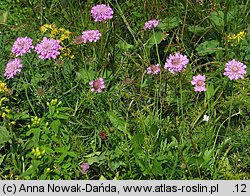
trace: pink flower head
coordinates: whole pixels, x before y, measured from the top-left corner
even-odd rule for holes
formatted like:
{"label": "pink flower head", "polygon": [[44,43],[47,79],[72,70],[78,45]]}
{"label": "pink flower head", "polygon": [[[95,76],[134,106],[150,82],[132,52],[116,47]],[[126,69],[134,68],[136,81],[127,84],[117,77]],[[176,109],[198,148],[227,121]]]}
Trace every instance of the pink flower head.
{"label": "pink flower head", "polygon": [[155,28],[158,26],[159,22],[159,20],[153,19],[154,20],[150,20],[146,22],[144,26],[144,30]]}
{"label": "pink flower head", "polygon": [[30,53],[32,48],[34,48],[34,46],[32,44],[32,39],[27,37],[20,37],[18,38],[17,38],[12,47],[12,53],[16,54],[16,56],[22,56],[23,54]]}
{"label": "pink flower head", "polygon": [[81,165],[81,166],[83,173],[83,174],[87,174],[88,171],[90,167],[88,163],[87,164],[86,162]]}
{"label": "pink flower head", "polygon": [[168,57],[166,64],[165,62],[164,68],[167,69],[173,74],[176,72],[181,72],[182,70],[182,69],[186,68],[186,64],[187,65],[189,61],[186,55],[179,54],[181,53],[179,52],[175,53],[174,55],[170,54],[169,59]]}
{"label": "pink flower head", "polygon": [[13,78],[15,75],[20,73],[22,68],[21,60],[22,61],[20,58],[16,58],[16,59],[9,61],[6,66],[4,76],[6,76],[7,79]]}
{"label": "pink flower head", "polygon": [[94,81],[89,82],[89,85],[92,87],[91,92],[97,91],[95,92],[101,93],[104,88],[105,88],[105,84],[103,78],[100,78]]}
{"label": "pink flower head", "polygon": [[101,34],[99,30],[85,30],[87,31],[83,31],[82,34],[82,38],[84,43],[89,42],[96,42],[100,39],[101,35]]}
{"label": "pink flower head", "polygon": [[244,64],[240,62],[235,60],[234,58],[233,60],[232,60],[227,63],[226,64],[226,68],[224,70],[224,75],[229,77],[230,80],[235,80],[240,79],[238,78],[244,79],[244,75],[248,72],[246,72],[246,67],[248,67]]}
{"label": "pink flower head", "polygon": [[113,17],[113,11],[111,7],[104,4],[98,4],[100,5],[93,6],[91,10],[92,17],[94,18],[95,22],[99,21],[103,21],[108,19],[112,19]]}
{"label": "pink flower head", "polygon": [[160,65],[158,64],[154,64],[156,65],[150,65],[147,69],[147,74],[152,74],[152,73],[156,75],[160,72]]}
{"label": "pink flower head", "polygon": [[205,79],[206,79],[205,75],[200,75],[200,74],[197,76],[193,76],[193,80],[191,81],[192,85],[196,86],[194,87],[194,91],[196,92],[200,92],[205,91],[207,90],[205,86]]}
{"label": "pink flower head", "polygon": [[60,43],[60,41],[58,40],[52,39],[54,38],[49,39],[45,37],[43,37],[43,39],[35,48],[35,50],[41,59],[52,59],[50,58],[56,59],[57,55],[59,55],[60,54],[59,49],[61,48]]}

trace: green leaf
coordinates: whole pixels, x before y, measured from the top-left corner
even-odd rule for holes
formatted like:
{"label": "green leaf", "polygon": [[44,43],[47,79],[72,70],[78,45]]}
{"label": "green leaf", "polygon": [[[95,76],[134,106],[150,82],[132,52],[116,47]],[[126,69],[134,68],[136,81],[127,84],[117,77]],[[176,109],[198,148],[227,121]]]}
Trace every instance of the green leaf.
{"label": "green leaf", "polygon": [[100,180],[107,180],[102,174],[99,179]]}
{"label": "green leaf", "polygon": [[2,163],[7,154],[6,154],[2,156],[1,154],[0,161],[0,167]]}
{"label": "green leaf", "polygon": [[121,131],[123,131],[129,138],[130,139],[131,139],[131,135],[130,134],[126,129],[126,123],[124,119],[118,114],[113,111],[109,111],[108,113],[107,111],[107,114],[113,126],[114,127]]}
{"label": "green leaf", "polygon": [[50,125],[51,129],[56,133],[58,133],[59,128],[61,124],[60,120],[56,120],[52,121],[52,123]]}
{"label": "green leaf", "polygon": [[157,45],[161,43],[161,41],[166,40],[164,39],[168,36],[164,33],[162,32],[155,32],[149,39],[146,44],[148,48],[150,48],[156,44],[157,44]]}
{"label": "green leaf", "polygon": [[206,164],[211,161],[211,160],[213,153],[213,149],[209,149],[211,150],[206,150],[204,153],[203,158],[205,163],[203,164]]}
{"label": "green leaf", "polygon": [[3,126],[1,126],[0,129],[0,144],[4,144],[10,140],[10,138],[9,131]]}
{"label": "green leaf", "polygon": [[126,51],[134,48],[134,46],[130,44],[125,41],[120,41],[116,44],[116,48],[117,47],[122,50]]}
{"label": "green leaf", "polygon": [[47,117],[51,117],[50,118],[54,115],[56,107],[52,105],[50,105],[49,108],[49,116]]}
{"label": "green leaf", "polygon": [[204,55],[212,54],[218,51],[219,50],[220,50],[222,49],[217,47],[219,46],[219,41],[215,40],[210,40],[212,41],[206,41],[198,45],[196,49],[197,53],[201,56],[206,56]]}
{"label": "green leaf", "polygon": [[6,24],[7,23],[8,15],[8,11],[2,12],[1,10],[0,15],[0,24]]}
{"label": "green leaf", "polygon": [[63,70],[62,70],[64,75],[67,80],[70,80],[70,78],[72,74],[73,68],[74,70],[74,65],[69,61],[65,61],[67,62],[64,62],[63,66]]}
{"label": "green leaf", "polygon": [[163,174],[163,170],[160,162],[158,162],[156,158],[155,158],[153,162],[152,171],[152,173],[156,176],[162,176]]}
{"label": "green leaf", "polygon": [[209,17],[209,18],[211,22],[215,27],[223,29],[224,27],[224,13],[221,11],[215,11],[211,13]]}
{"label": "green leaf", "polygon": [[87,159],[88,164],[91,165],[94,163],[99,163],[99,161],[98,156],[94,156],[96,157],[91,157]]}
{"label": "green leaf", "polygon": [[215,90],[214,87],[214,85],[212,83],[207,86],[207,90],[205,94],[207,100],[209,100],[214,96],[216,92],[219,88],[218,86]]}
{"label": "green leaf", "polygon": [[160,21],[158,26],[156,27],[164,31],[169,31],[177,27],[178,27],[182,20],[180,18],[176,17],[170,17],[166,18],[164,20]]}
{"label": "green leaf", "polygon": [[84,157],[87,158],[93,157],[97,155],[98,157],[101,153],[101,151],[96,151],[98,152],[94,152],[89,154]]}
{"label": "green leaf", "polygon": [[31,160],[31,164],[30,166],[25,172],[20,175],[20,178],[29,177],[30,177],[31,174],[35,174],[36,172],[36,171],[41,163],[41,161],[35,160]]}
{"label": "green leaf", "polygon": [[32,131],[33,133],[34,145],[37,145],[39,141],[41,130],[40,128],[33,128]]}
{"label": "green leaf", "polygon": [[67,153],[70,157],[77,158],[77,156],[75,152],[69,152]]}
{"label": "green leaf", "polygon": [[88,83],[88,82],[93,80],[95,75],[95,71],[94,71],[90,69],[89,70],[87,69],[82,69],[78,72],[76,72],[76,79],[85,82],[83,83]]}
{"label": "green leaf", "polygon": [[188,26],[188,30],[193,33],[199,35],[203,34],[203,33],[208,29],[203,27],[197,26]]}
{"label": "green leaf", "polygon": [[60,165],[64,160],[66,158],[67,154],[65,154],[67,153],[63,154],[58,158],[56,162]]}

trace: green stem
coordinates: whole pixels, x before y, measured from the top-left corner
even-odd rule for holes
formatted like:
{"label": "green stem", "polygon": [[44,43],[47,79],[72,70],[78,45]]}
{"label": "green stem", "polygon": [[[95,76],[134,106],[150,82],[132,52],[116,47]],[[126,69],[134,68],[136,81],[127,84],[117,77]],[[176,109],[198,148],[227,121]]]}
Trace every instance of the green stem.
{"label": "green stem", "polygon": [[230,103],[229,114],[230,119],[229,117],[228,122],[227,131],[230,127],[230,122],[232,111],[233,98],[234,98],[233,94],[234,88],[234,83],[232,80],[232,89],[231,87],[232,90]]}
{"label": "green stem", "polygon": [[33,106],[28,96],[28,95],[27,87],[28,83],[25,75],[25,79],[26,81],[23,80],[24,84],[25,95],[28,102],[35,116],[37,116]]}
{"label": "green stem", "polygon": [[156,40],[154,28],[153,31],[153,35],[155,43],[157,56],[158,60],[158,64],[161,64],[159,53],[158,49],[158,45]]}
{"label": "green stem", "polygon": [[115,0],[118,10],[126,26],[133,38],[135,43],[137,43],[137,40],[134,35],[133,31],[130,26],[126,19],[126,18],[123,13],[123,12],[120,7],[117,1],[118,0]]}

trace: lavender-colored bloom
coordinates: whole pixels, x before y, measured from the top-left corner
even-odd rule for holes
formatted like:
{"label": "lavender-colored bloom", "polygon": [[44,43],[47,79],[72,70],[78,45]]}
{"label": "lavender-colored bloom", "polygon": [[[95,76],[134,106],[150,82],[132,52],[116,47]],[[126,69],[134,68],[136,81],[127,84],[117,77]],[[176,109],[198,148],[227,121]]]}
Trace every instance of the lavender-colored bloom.
{"label": "lavender-colored bloom", "polygon": [[23,54],[30,53],[32,48],[34,48],[34,46],[32,44],[32,39],[27,37],[20,37],[18,38],[17,38],[12,47],[12,53],[16,54],[16,56],[22,56]]}
{"label": "lavender-colored bloom", "polygon": [[83,173],[83,174],[87,174],[88,171],[90,167],[88,163],[87,164],[86,162],[81,165],[81,166]]}
{"label": "lavender-colored bloom", "polygon": [[95,22],[102,21],[109,19],[112,19],[113,17],[113,11],[111,7],[104,4],[98,4],[100,5],[93,6],[91,10],[92,17],[94,18]]}
{"label": "lavender-colored bloom", "polygon": [[197,76],[193,76],[193,80],[191,81],[192,85],[196,86],[194,87],[194,91],[196,92],[200,92],[205,91],[207,90],[205,86],[205,79],[206,79],[205,75],[200,75],[200,74]]}
{"label": "lavender-colored bloom", "polygon": [[105,84],[103,78],[100,78],[94,81],[89,82],[89,85],[92,87],[91,92],[97,91],[95,92],[101,93],[104,88],[105,88]]}
{"label": "lavender-colored bloom", "polygon": [[165,62],[164,68],[167,69],[173,74],[176,72],[181,72],[182,70],[182,69],[186,68],[186,64],[187,65],[189,61],[186,55],[179,54],[181,53],[179,52],[175,53],[174,55],[170,54],[169,59],[168,57],[166,64]]}
{"label": "lavender-colored bloom", "polygon": [[144,30],[155,28],[158,26],[159,22],[159,20],[153,19],[154,20],[150,20],[146,22],[144,26]]}
{"label": "lavender-colored bloom", "polygon": [[6,66],[4,76],[6,76],[7,79],[13,78],[15,75],[20,73],[22,68],[22,63],[21,65],[22,60],[20,58],[16,58],[16,59],[9,61]]}
{"label": "lavender-colored bloom", "polygon": [[42,41],[35,47],[35,50],[41,59],[52,59],[50,58],[56,59],[58,54],[60,54],[59,49],[61,48],[60,43],[60,41],[58,40],[52,39],[54,38],[49,39],[45,37],[44,37]]}
{"label": "lavender-colored bloom", "polygon": [[244,79],[244,75],[248,72],[246,72],[246,67],[248,67],[244,64],[240,62],[235,60],[234,58],[233,60],[232,60],[227,63],[226,62],[226,67],[224,71],[224,75],[229,77],[230,80],[235,80],[240,79],[238,78]]}
{"label": "lavender-colored bloom", "polygon": [[89,42],[96,42],[100,39],[101,35],[101,34],[99,30],[85,30],[87,31],[83,31],[82,34],[82,38],[84,43]]}
{"label": "lavender-colored bloom", "polygon": [[160,65],[158,64],[154,64],[156,65],[150,65],[147,69],[147,74],[152,74],[152,73],[156,75],[160,72]]}

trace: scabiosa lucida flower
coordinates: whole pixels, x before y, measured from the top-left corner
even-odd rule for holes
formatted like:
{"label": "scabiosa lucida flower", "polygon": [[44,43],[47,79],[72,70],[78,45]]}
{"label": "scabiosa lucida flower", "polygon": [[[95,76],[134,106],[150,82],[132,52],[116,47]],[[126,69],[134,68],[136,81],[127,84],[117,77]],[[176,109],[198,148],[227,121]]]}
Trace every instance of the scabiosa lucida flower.
{"label": "scabiosa lucida flower", "polygon": [[92,87],[91,92],[95,92],[95,91],[99,93],[101,93],[104,88],[105,88],[105,84],[103,78],[100,78],[94,81],[89,82],[89,85]]}
{"label": "scabiosa lucida flower", "polygon": [[81,166],[83,173],[83,174],[87,174],[88,171],[90,167],[88,163],[87,164],[86,162],[81,165]]}
{"label": "scabiosa lucida flower", "polygon": [[13,78],[15,75],[20,73],[22,68],[22,63],[21,65],[22,60],[19,58],[15,58],[17,59],[14,59],[8,62],[6,66],[4,76],[6,76],[7,79]]}
{"label": "scabiosa lucida flower", "polygon": [[200,92],[205,91],[207,90],[205,86],[205,79],[206,79],[205,75],[200,75],[200,74],[197,76],[193,76],[193,80],[191,81],[192,85],[196,86],[194,87],[194,91],[196,92]]}
{"label": "scabiosa lucida flower", "polygon": [[99,30],[85,30],[87,31],[83,31],[82,34],[82,38],[84,43],[89,42],[96,42],[100,39],[101,35],[101,34]]}
{"label": "scabiosa lucida flower", "polygon": [[20,37],[18,38],[17,38],[12,47],[12,53],[16,54],[16,56],[22,56],[23,54],[30,53],[32,48],[34,48],[34,46],[32,44],[32,39],[27,37]]}
{"label": "scabiosa lucida flower", "polygon": [[182,70],[182,69],[186,68],[186,64],[187,65],[189,61],[186,55],[179,54],[181,53],[179,52],[175,53],[174,55],[170,54],[170,55],[166,62],[164,66],[165,69],[168,69],[173,75],[176,72],[181,72]]}
{"label": "scabiosa lucida flower", "polygon": [[244,75],[246,74],[246,67],[248,67],[244,64],[240,62],[235,60],[234,58],[233,60],[232,60],[227,63],[226,62],[226,67],[224,71],[224,75],[229,77],[230,80],[235,80],[240,79],[238,78],[244,79]]}
{"label": "scabiosa lucida flower", "polygon": [[35,48],[35,50],[41,59],[52,59],[50,58],[56,59],[58,54],[60,54],[59,49],[61,48],[60,41],[52,38],[48,39],[47,37],[43,37],[43,39]]}
{"label": "scabiosa lucida flower", "polygon": [[153,19],[154,20],[150,20],[146,22],[144,26],[144,30],[155,28],[158,26],[159,22],[159,20]]}
{"label": "scabiosa lucida flower", "polygon": [[152,73],[156,75],[160,72],[160,65],[158,64],[154,64],[156,65],[150,65],[147,69],[147,74],[152,74]]}
{"label": "scabiosa lucida flower", "polygon": [[91,10],[91,14],[95,21],[96,22],[100,21],[104,21],[108,19],[112,19],[113,17],[113,13],[114,13],[111,7],[104,4],[101,4],[93,6]]}

